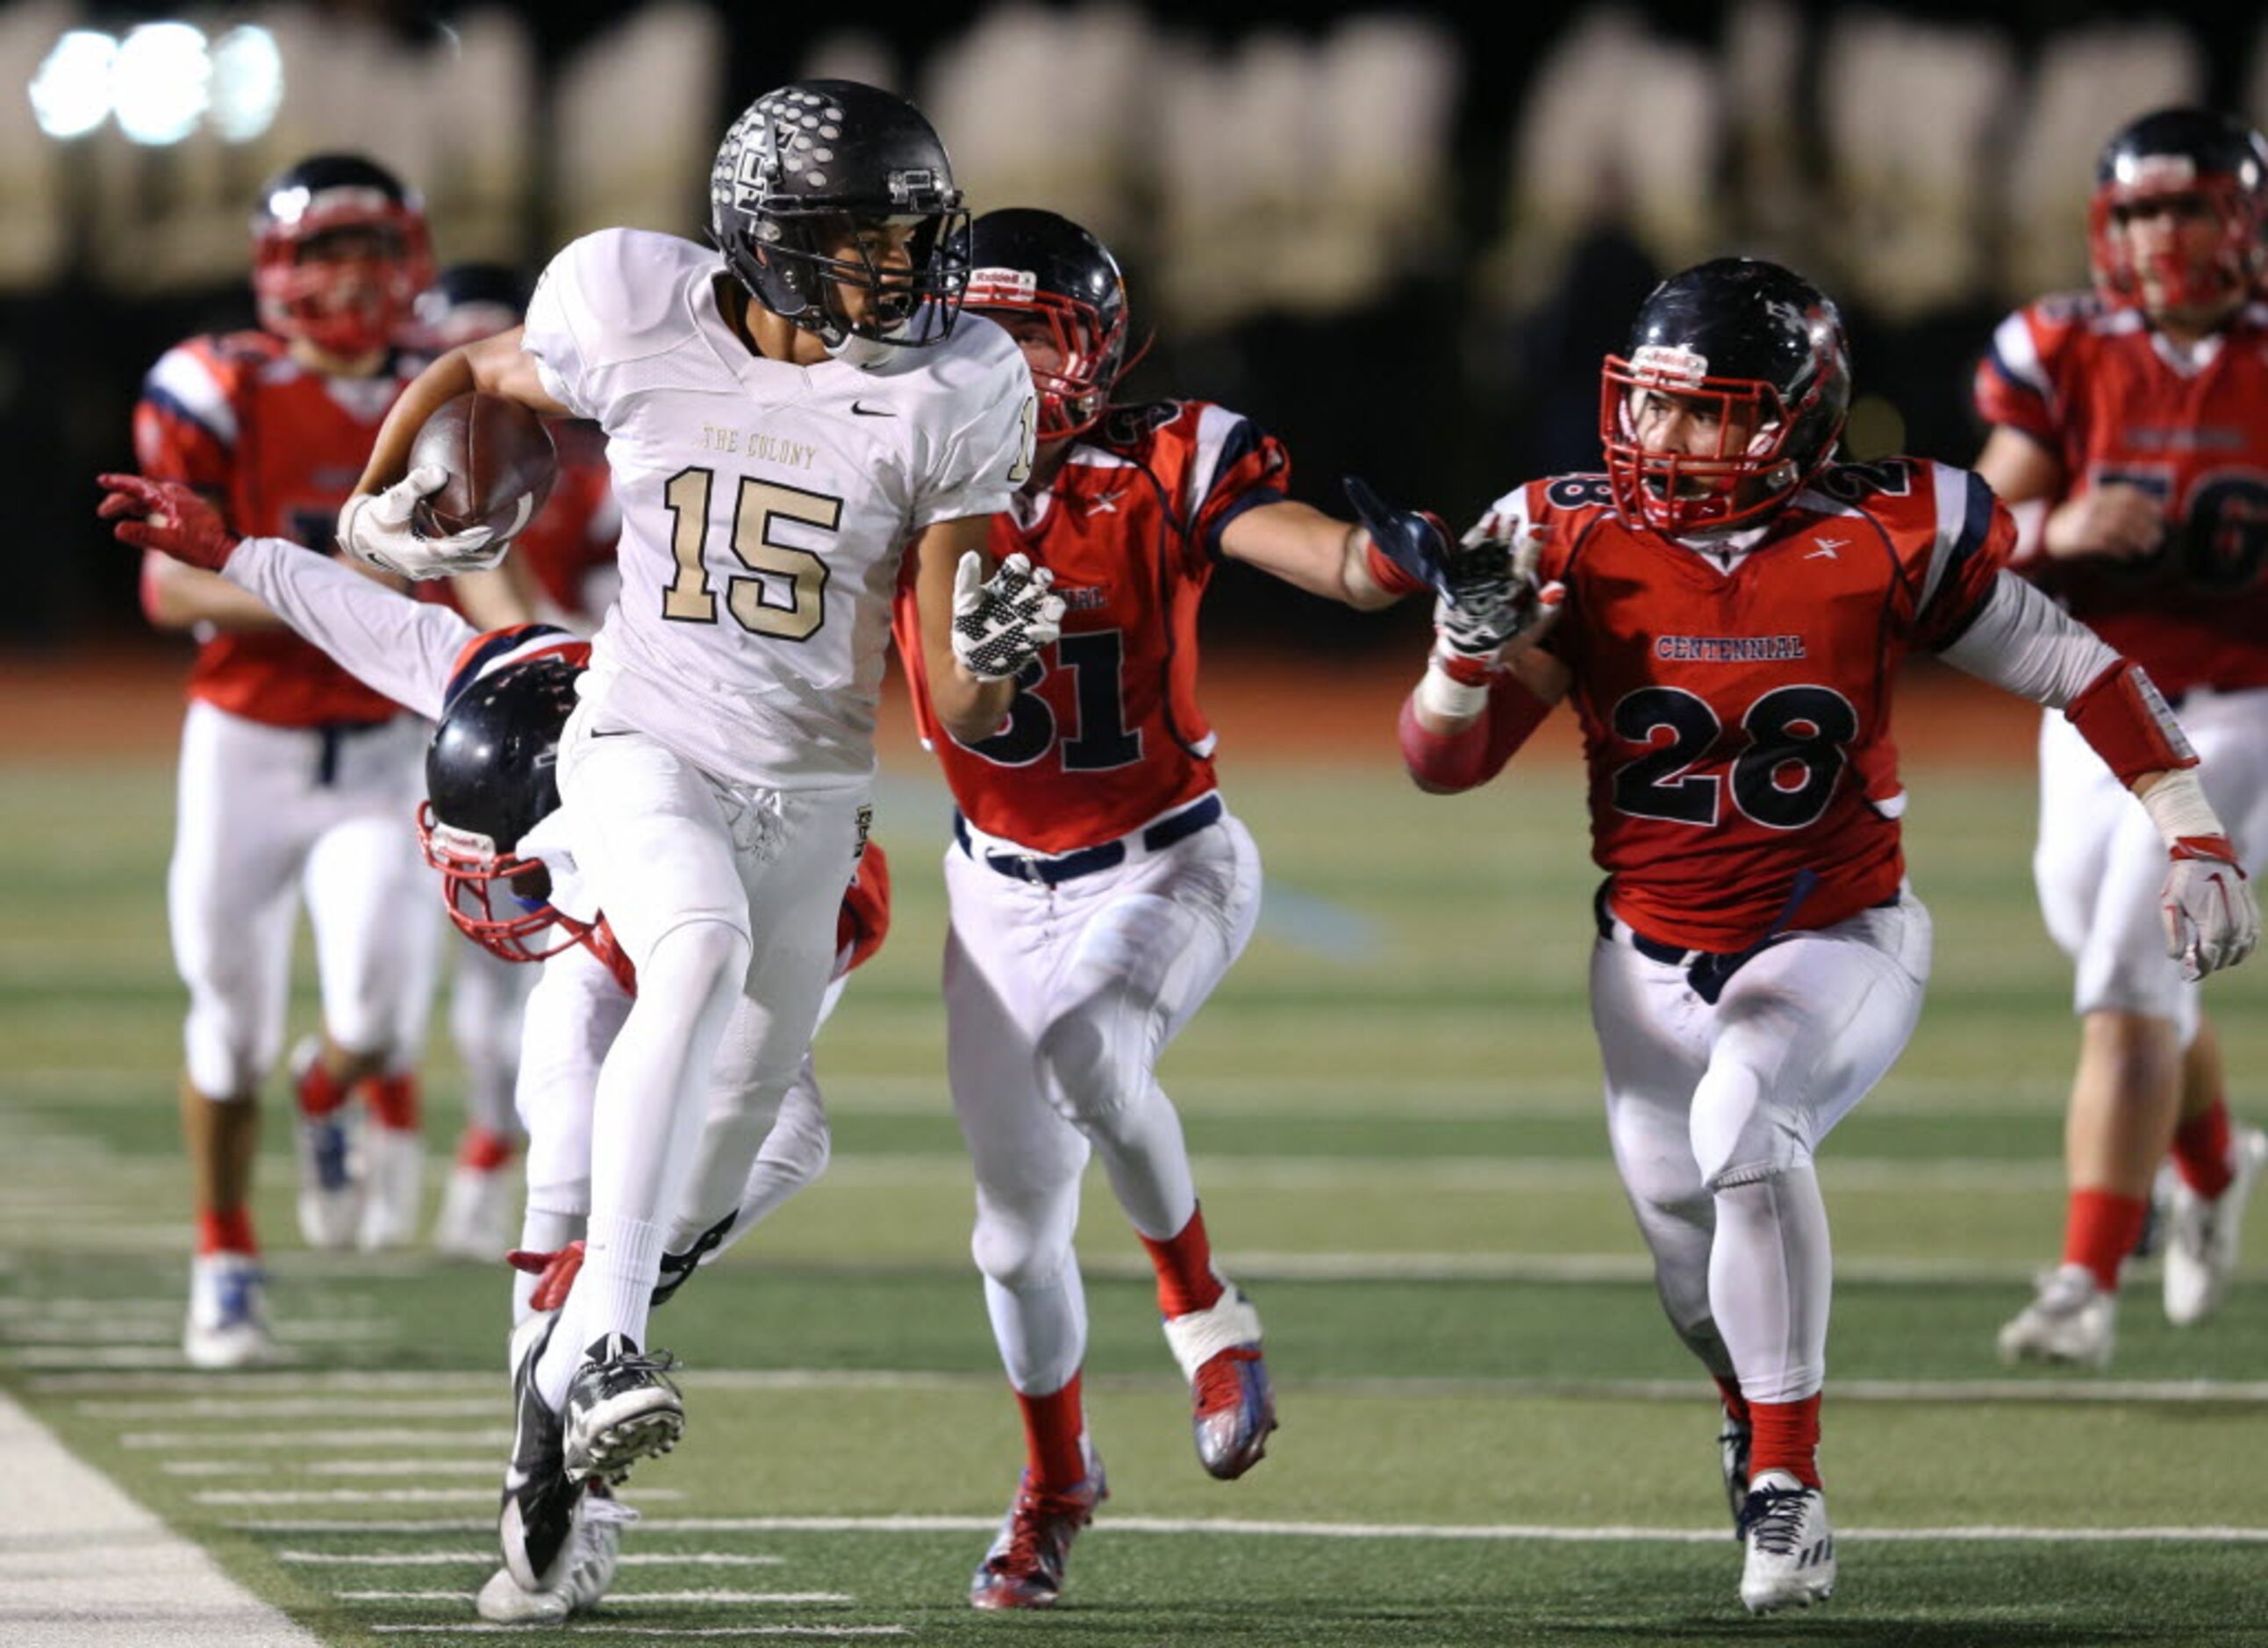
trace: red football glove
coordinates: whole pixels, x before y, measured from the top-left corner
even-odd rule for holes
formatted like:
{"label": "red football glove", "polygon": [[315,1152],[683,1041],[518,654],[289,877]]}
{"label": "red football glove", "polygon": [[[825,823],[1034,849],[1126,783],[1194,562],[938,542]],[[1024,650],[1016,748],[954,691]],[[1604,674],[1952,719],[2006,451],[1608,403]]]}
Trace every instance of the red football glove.
{"label": "red football glove", "polygon": [[2191,981],[2245,959],[2257,942],[2259,926],[2258,912],[2233,846],[2225,837],[2183,836],[2171,846],[2169,869],[2161,900],[2170,957],[2182,964],[2183,976]]}
{"label": "red football glove", "polygon": [[216,507],[189,486],[175,482],[157,482],[135,475],[105,474],[97,477],[107,494],[98,506],[98,517],[118,523],[114,529],[117,540],[134,547],[156,551],[195,567],[218,573],[241,540],[229,529]]}

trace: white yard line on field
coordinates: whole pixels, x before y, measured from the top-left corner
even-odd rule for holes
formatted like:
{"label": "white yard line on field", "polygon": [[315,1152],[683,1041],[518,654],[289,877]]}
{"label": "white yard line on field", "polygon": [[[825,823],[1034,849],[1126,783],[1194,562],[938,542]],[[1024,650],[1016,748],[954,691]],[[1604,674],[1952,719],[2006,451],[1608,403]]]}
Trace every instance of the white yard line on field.
{"label": "white yard line on field", "polygon": [[227,1460],[167,1460],[159,1466],[165,1474],[185,1476],[284,1474],[378,1477],[496,1476],[503,1467],[493,1459],[336,1460],[302,1461],[261,1458]]}
{"label": "white yard line on field", "polygon": [[[904,1637],[910,1628],[897,1624],[826,1626],[783,1623],[761,1625],[681,1628],[596,1624],[578,1621],[571,1629],[574,1638],[599,1636],[672,1639],[806,1638],[823,1639]],[[515,1624],[472,1623],[460,1625],[416,1623],[374,1625],[367,1628],[377,1634],[455,1635],[526,1635],[527,1627]]]}
{"label": "white yard line on field", "polygon": [[0,1638],[14,1648],[316,1648],[318,1639],[229,1580],[204,1552],[178,1535],[77,1457],[11,1399],[0,1393],[0,1455],[10,1461],[11,1489],[0,1498]]}
{"label": "white yard line on field", "polygon": [[[289,1549],[275,1553],[276,1560],[288,1564],[321,1566],[406,1567],[496,1564],[496,1552],[490,1546],[438,1549],[345,1553]],[[778,1555],[705,1551],[678,1553],[650,1552],[622,1552],[616,1560],[623,1567],[770,1567],[784,1565],[787,1559]]]}
{"label": "white yard line on field", "polygon": [[[495,1504],[497,1495],[493,1486],[476,1489],[229,1489],[200,1490],[189,1496],[194,1503],[206,1505],[255,1508],[275,1506],[356,1504]],[[638,1491],[640,1501],[675,1501],[686,1497],[681,1489],[650,1489]]]}
{"label": "white yard line on field", "polygon": [[[788,1606],[848,1604],[856,1600],[848,1593],[827,1592],[773,1593],[714,1589],[644,1593],[615,1588],[607,1593],[609,1604],[668,1605],[672,1606],[723,1604],[761,1606]],[[346,1590],[331,1593],[335,1600],[353,1602],[435,1602],[471,1600],[475,1593],[469,1591],[441,1590]]]}
{"label": "white yard line on field", "polygon": [[155,1431],[126,1433],[119,1438],[120,1445],[130,1450],[246,1449],[319,1448],[349,1450],[359,1448],[489,1448],[510,1444],[513,1434],[508,1427],[478,1430],[426,1430],[398,1428],[266,1431]]}

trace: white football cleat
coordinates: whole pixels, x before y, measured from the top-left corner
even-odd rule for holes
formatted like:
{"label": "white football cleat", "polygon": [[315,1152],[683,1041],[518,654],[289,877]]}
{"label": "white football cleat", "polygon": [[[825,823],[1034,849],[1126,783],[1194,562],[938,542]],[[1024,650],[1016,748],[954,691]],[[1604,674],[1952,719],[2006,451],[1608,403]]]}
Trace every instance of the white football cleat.
{"label": "white football cleat", "polygon": [[[302,1238],[310,1247],[337,1251],[354,1246],[361,1214],[363,1192],[351,1105],[342,1105],[321,1117],[311,1116],[301,1111],[296,1114],[296,1144],[298,1170],[298,1213]],[[295,1097],[320,1052],[320,1040],[308,1036],[294,1046],[289,1061]]]}
{"label": "white football cleat", "polygon": [[637,1511],[612,1497],[602,1483],[593,1483],[552,1584],[537,1591],[521,1586],[507,1567],[499,1567],[476,1596],[476,1610],[482,1619],[497,1623],[556,1623],[595,1607],[609,1591],[619,1561],[622,1529],[639,1518]]}
{"label": "white football cleat", "polygon": [[414,1240],[418,1225],[424,1159],[422,1133],[416,1128],[393,1128],[373,1124],[364,1128],[362,1157],[362,1201],[356,1242],[364,1251],[377,1251],[405,1245]]}
{"label": "white football cleat", "polygon": [[2233,1178],[2219,1197],[2208,1200],[2196,1194],[2176,1172],[2166,1223],[2162,1283],[2164,1307],[2169,1321],[2177,1327],[2193,1326],[2209,1318],[2222,1304],[2238,1260],[2242,1219],[2245,1204],[2268,1161],[2268,1134],[2255,1127],[2237,1130],[2231,1141]]}
{"label": "white football cleat", "polygon": [[488,1171],[456,1164],[446,1184],[433,1238],[436,1249],[446,1255],[486,1262],[502,1258],[513,1245],[517,1230],[517,1196],[519,1177],[510,1162]]}
{"label": "white football cleat", "polygon": [[264,1305],[264,1275],[256,1256],[232,1252],[193,1258],[189,1304],[183,1339],[183,1354],[192,1367],[207,1370],[229,1370],[269,1363],[278,1359],[280,1353],[267,1322]]}
{"label": "white football cleat", "polygon": [[2029,1362],[2070,1364],[2100,1370],[2109,1366],[2115,1346],[2116,1295],[2102,1290],[2087,1267],[2068,1262],[2041,1276],[2036,1298],[2001,1328],[1997,1344],[2001,1360],[2009,1364]]}
{"label": "white football cleat", "polygon": [[1834,1539],[1822,1490],[1805,1487],[1791,1472],[1767,1469],[1755,1478],[1740,1519],[1740,1532],[1747,1549],[1740,1592],[1742,1601],[1751,1614],[1765,1614],[1790,1606],[1806,1607],[1831,1597],[1837,1577]]}

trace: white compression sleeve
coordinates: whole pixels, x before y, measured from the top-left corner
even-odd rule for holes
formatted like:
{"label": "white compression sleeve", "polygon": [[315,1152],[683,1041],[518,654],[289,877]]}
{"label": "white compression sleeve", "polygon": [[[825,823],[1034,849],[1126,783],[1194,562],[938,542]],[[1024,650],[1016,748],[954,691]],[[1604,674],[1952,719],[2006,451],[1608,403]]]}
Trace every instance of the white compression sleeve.
{"label": "white compression sleeve", "polygon": [[1984,608],[1963,634],[1939,654],[1945,661],[1969,674],[2053,709],[2062,709],[2105,671],[2120,661],[2120,654],[2026,580],[2006,572],[1999,573]]}
{"label": "white compression sleeve", "polygon": [[222,576],[259,598],[291,628],[365,684],[428,719],[439,719],[452,666],[477,632],[453,610],[400,594],[334,558],[279,538],[244,538],[224,566]]}

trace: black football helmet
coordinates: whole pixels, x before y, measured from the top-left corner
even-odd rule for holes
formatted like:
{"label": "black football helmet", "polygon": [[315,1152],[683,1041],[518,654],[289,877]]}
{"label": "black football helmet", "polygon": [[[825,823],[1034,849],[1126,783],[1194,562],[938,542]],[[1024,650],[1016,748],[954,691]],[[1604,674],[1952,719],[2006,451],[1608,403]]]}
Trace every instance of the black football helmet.
{"label": "black football helmet", "polygon": [[415,312],[421,341],[445,350],[508,329],[522,321],[529,296],[528,282],[515,270],[501,263],[468,262],[444,267],[416,302]]}
{"label": "black football helmet", "polygon": [[[344,358],[367,354],[389,344],[433,276],[430,236],[421,202],[392,173],[361,156],[319,153],[279,172],[262,187],[252,224],[254,249],[253,278],[261,326],[283,336],[301,339]],[[321,237],[353,229],[370,233],[379,248],[374,281],[340,259],[320,256]]]}
{"label": "black football helmet", "polygon": [[[2121,305],[2187,307],[2238,301],[2256,290],[2268,264],[2268,144],[2258,131],[2235,117],[2203,108],[2174,107],[2140,116],[2112,136],[2098,159],[2090,215],[2089,244],[2095,284],[2107,300]],[[2139,263],[2124,227],[2125,218],[2140,203],[2171,196],[2200,196],[2221,222],[2221,240],[2211,255],[2198,262],[2173,250]]]}
{"label": "black football helmet", "polygon": [[1125,361],[1129,315],[1123,279],[1114,256],[1092,233],[1055,212],[1012,207],[990,211],[976,219],[968,233],[966,307],[973,310],[1040,315],[1049,322],[1062,363],[1054,370],[1032,369],[1039,397],[1038,438],[1044,441],[1069,439],[1092,427],[1104,414],[1111,392],[1130,363]]}
{"label": "black football helmet", "polygon": [[426,751],[427,801],[419,812],[419,836],[427,861],[443,877],[445,901],[453,922],[469,938],[507,961],[537,960],[588,939],[592,929],[550,905],[549,873],[540,860],[522,858],[515,851],[524,836],[560,805],[555,773],[559,738],[575,702],[580,668],[555,655],[513,664],[474,680],[448,706]]}
{"label": "black football helmet", "polygon": [[[943,144],[926,119],[911,105],[887,92],[850,80],[815,79],[792,83],[761,96],[733,123],[718,151],[711,179],[711,233],[733,275],[759,303],[842,352],[853,339],[902,344],[933,344],[948,334],[961,303],[964,268],[961,249],[968,217]],[[852,239],[851,230],[883,223],[910,225],[907,267],[878,260]],[[855,321],[844,311],[838,288],[869,293],[868,314]]]}
{"label": "black football helmet", "polygon": [[[1761,260],[1726,258],[1695,266],[1661,283],[1640,307],[1626,357],[1608,357],[1602,373],[1601,432],[1610,488],[1617,511],[1627,523],[1671,534],[1712,533],[1756,524],[1778,510],[1830,460],[1840,438],[1851,395],[1851,366],[1844,329],[1837,307],[1817,288],[1781,266]],[[1637,433],[1637,416],[1648,396],[1664,395],[1716,419],[1719,450],[1707,454],[1647,451]]]}

